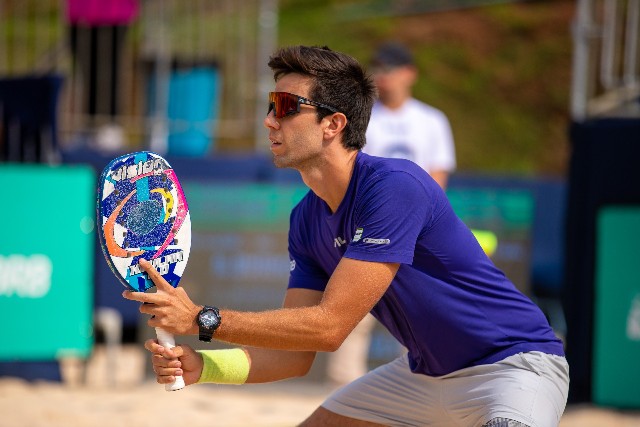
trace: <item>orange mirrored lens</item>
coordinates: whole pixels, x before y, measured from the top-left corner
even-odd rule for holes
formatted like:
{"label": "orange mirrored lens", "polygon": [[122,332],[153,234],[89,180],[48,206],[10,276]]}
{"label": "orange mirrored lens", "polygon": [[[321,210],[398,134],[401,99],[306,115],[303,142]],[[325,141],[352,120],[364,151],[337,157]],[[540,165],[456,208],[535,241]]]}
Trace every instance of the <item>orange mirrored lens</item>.
{"label": "orange mirrored lens", "polygon": [[275,110],[275,118],[282,118],[287,115],[299,112],[299,108],[298,97],[294,95],[284,92],[269,92],[269,106],[268,115],[272,109]]}

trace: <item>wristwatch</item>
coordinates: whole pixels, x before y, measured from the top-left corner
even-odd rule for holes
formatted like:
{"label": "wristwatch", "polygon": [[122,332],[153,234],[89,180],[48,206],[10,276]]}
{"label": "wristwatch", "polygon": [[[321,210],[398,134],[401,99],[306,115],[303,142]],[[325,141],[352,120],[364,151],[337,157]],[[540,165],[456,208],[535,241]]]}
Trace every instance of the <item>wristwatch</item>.
{"label": "wristwatch", "polygon": [[221,323],[221,318],[218,307],[204,306],[199,313],[196,319],[196,321],[199,327],[199,340],[205,342],[211,342],[214,333]]}

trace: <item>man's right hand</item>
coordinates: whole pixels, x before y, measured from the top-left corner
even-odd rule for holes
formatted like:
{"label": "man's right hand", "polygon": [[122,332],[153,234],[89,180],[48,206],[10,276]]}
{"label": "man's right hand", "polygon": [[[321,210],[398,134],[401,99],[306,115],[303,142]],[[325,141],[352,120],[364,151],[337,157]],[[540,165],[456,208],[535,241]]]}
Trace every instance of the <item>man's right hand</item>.
{"label": "man's right hand", "polygon": [[169,349],[161,346],[156,339],[150,339],[145,342],[145,348],[152,353],[152,361],[153,369],[156,375],[157,383],[162,384],[174,383],[175,376],[182,376],[187,386],[196,383],[200,378],[203,367],[203,363],[202,356],[188,345],[182,345]]}

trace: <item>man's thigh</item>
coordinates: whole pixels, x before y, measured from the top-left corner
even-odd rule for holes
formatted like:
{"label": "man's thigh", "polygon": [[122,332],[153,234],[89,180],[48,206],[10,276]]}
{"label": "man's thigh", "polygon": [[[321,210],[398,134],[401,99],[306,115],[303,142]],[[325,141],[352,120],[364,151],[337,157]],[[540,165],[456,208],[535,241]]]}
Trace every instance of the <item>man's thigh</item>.
{"label": "man's thigh", "polygon": [[544,354],[537,352],[516,354],[494,364],[477,366],[458,371],[442,378],[445,382],[443,393],[443,399],[449,413],[456,421],[465,420],[472,426],[504,426],[520,425],[540,427],[556,427],[564,410],[568,391],[568,368],[564,358]]}
{"label": "man's thigh", "polygon": [[336,391],[323,402],[322,407],[331,412],[349,418],[357,419],[378,425],[393,426],[451,426],[449,418],[442,419],[444,412],[439,409],[439,385],[437,380],[424,375],[412,373],[409,367],[407,354],[368,373],[359,379]]}
{"label": "man's thigh", "polygon": [[299,427],[334,427],[338,426],[343,427],[384,427],[384,424],[379,424],[367,421],[346,417],[332,412],[320,406],[312,415],[299,425]]}
{"label": "man's thigh", "polygon": [[[484,426],[499,427],[519,425],[542,427],[556,426],[564,409],[568,387],[568,370],[565,359],[533,352],[516,355],[494,364],[467,368],[442,377],[432,377],[410,373],[406,355],[379,368],[332,394],[322,405],[326,410],[345,417],[390,426],[441,426],[462,425],[472,427]],[[496,419],[504,418],[508,421],[501,421]]]}

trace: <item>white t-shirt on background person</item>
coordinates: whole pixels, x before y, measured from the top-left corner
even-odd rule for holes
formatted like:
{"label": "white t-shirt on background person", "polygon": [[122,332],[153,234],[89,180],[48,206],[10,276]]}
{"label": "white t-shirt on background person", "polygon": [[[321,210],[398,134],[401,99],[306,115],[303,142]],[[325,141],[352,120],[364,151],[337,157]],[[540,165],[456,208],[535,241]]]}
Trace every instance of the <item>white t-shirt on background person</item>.
{"label": "white t-shirt on background person", "polygon": [[420,166],[428,172],[439,171],[453,172],[456,166],[455,151],[451,127],[445,114],[441,111],[411,97],[400,108],[393,110],[388,108],[378,101],[374,104],[370,121],[366,134],[367,143],[363,149],[364,152],[374,156],[409,159]]}

